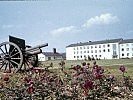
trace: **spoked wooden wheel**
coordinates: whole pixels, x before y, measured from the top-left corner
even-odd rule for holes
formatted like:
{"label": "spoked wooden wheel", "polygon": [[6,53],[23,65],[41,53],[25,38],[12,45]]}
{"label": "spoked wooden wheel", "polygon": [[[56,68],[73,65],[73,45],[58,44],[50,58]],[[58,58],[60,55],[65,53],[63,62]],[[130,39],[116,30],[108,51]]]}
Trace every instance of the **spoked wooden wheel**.
{"label": "spoked wooden wheel", "polygon": [[11,42],[4,42],[0,44],[0,70],[3,72],[15,72],[19,71],[22,65],[23,61],[23,56],[22,52],[19,47],[15,44]]}
{"label": "spoked wooden wheel", "polygon": [[28,71],[34,68],[35,67],[36,67],[38,59],[38,56],[36,55],[25,55],[24,60],[24,62],[21,68],[22,71]]}

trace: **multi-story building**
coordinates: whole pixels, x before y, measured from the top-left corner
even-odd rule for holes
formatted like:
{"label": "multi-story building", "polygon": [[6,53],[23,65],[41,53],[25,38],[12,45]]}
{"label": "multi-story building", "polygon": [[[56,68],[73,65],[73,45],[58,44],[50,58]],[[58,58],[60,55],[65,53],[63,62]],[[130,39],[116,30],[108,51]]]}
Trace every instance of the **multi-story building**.
{"label": "multi-story building", "polygon": [[128,58],[132,58],[133,56],[133,39],[128,39],[124,40],[122,38],[118,39],[113,39],[107,40],[95,41],[91,41],[83,43],[79,42],[81,43],[71,44],[66,47],[66,59],[69,60],[81,60],[88,59],[90,56],[90,58],[99,59],[111,59]]}

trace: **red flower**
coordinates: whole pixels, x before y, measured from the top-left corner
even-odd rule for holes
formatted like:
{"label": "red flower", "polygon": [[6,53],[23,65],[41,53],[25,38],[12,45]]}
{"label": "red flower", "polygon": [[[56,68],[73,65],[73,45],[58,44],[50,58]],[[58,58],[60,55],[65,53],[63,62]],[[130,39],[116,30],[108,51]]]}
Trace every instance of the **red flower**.
{"label": "red flower", "polygon": [[83,88],[87,90],[90,89],[92,90],[93,88],[93,82],[91,81],[87,81],[87,83],[86,81],[83,87]]}
{"label": "red flower", "polygon": [[69,69],[72,69],[77,71],[82,68],[81,67],[80,65],[77,65]]}
{"label": "red flower", "polygon": [[125,67],[124,66],[120,66],[119,71],[120,69],[123,73],[125,71]]}
{"label": "red flower", "polygon": [[100,71],[102,68],[98,66],[97,68],[96,66],[96,71],[97,73],[100,72]]}
{"label": "red flower", "polygon": [[5,78],[2,80],[7,81],[9,80],[9,77],[3,77]]}
{"label": "red flower", "polygon": [[32,80],[30,78],[26,77],[25,76],[24,80],[27,84],[28,83]]}
{"label": "red flower", "polygon": [[34,92],[34,88],[33,87],[29,87],[27,90],[29,93]]}
{"label": "red flower", "polygon": [[84,62],[83,61],[82,66],[85,66],[86,64],[86,62]]}
{"label": "red flower", "polygon": [[96,74],[96,79],[102,79],[102,75],[100,74]]}
{"label": "red flower", "polygon": [[96,61],[94,61],[93,63],[95,66],[96,62]]}

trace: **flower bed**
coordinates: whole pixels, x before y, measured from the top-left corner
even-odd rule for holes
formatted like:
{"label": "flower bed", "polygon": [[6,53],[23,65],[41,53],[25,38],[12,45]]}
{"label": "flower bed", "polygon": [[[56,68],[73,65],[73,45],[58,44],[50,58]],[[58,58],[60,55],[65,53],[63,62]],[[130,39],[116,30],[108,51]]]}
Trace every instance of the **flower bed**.
{"label": "flower bed", "polygon": [[64,65],[60,64],[61,65],[61,69],[57,69],[57,70],[53,72],[47,68],[44,70],[37,68],[29,72],[21,73],[14,73],[1,74],[0,81],[0,96],[1,100],[102,100],[100,99],[107,100],[116,100],[122,99],[120,100],[129,99],[129,100],[133,99],[133,81],[129,76],[125,76],[126,69],[124,66],[120,66],[119,71],[121,71],[122,76],[111,75],[111,73],[105,74],[108,72],[96,64],[96,62],[93,63],[93,67],[91,68],[89,63],[84,62],[80,65],[75,65],[68,69],[65,69]]}

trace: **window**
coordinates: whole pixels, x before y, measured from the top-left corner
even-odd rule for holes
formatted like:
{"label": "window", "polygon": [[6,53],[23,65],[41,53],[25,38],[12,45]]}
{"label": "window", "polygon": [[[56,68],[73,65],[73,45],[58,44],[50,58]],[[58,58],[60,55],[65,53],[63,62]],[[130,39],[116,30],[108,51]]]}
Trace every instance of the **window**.
{"label": "window", "polygon": [[75,55],[75,52],[74,53]]}
{"label": "window", "polygon": [[91,50],[93,47],[94,46],[91,46]]}
{"label": "window", "polygon": [[82,51],[79,52],[82,54]]}
{"label": "window", "polygon": [[126,44],[127,47],[129,44]]}
{"label": "window", "polygon": [[86,53],[86,51],[83,52]]}
{"label": "window", "polygon": [[97,50],[95,50],[95,53],[97,53]]}
{"label": "window", "polygon": [[79,53],[77,50],[77,55]]}
{"label": "window", "polygon": [[127,53],[127,56],[129,56],[129,53]]}
{"label": "window", "polygon": [[109,47],[110,47],[110,44],[106,45]]}
{"label": "window", "polygon": [[75,50],[75,48],[72,49]]}
{"label": "window", "polygon": [[101,52],[101,50],[98,51]]}
{"label": "window", "polygon": [[86,52],[89,53],[89,51]]}
{"label": "window", "polygon": [[133,47],[132,50],[133,52]]}
{"label": "window", "polygon": [[76,58],[76,56],[73,57]]}
{"label": "window", "polygon": [[105,45],[102,46],[105,47]]}
{"label": "window", "polygon": [[86,49],[85,46],[84,49]]}
{"label": "window", "polygon": [[79,48],[82,49],[82,47]]}
{"label": "window", "polygon": [[129,48],[125,49],[128,51],[129,51]]}
{"label": "window", "polygon": [[79,58],[79,56],[76,57]]}
{"label": "window", "polygon": [[110,52],[110,49],[108,49],[108,52]]}
{"label": "window", "polygon": [[101,55],[98,56],[101,57]]}
{"label": "window", "polygon": [[124,56],[124,54],[121,55]]}
{"label": "window", "polygon": [[99,45],[99,48],[101,48],[101,45]]}
{"label": "window", "polygon": [[122,51],[124,51],[124,48],[122,48]]}
{"label": "window", "polygon": [[97,48],[97,46],[94,47]]}
{"label": "window", "polygon": [[89,46],[87,46],[87,49],[89,49]]}
{"label": "window", "polygon": [[93,53],[93,50],[91,50],[91,53]]}
{"label": "window", "polygon": [[82,59],[82,56],[81,57]]}
{"label": "window", "polygon": [[105,52],[105,49],[102,51]]}
{"label": "window", "polygon": [[77,49],[78,51],[78,46]]}
{"label": "window", "polygon": [[97,55],[94,56],[97,57]]}
{"label": "window", "polygon": [[116,51],[116,44],[112,44],[113,48],[113,51]]}

